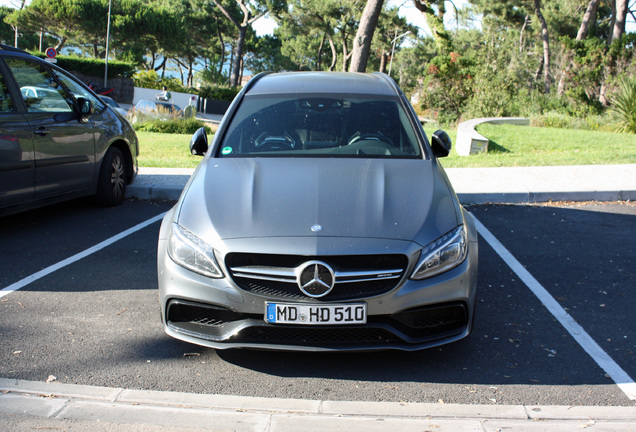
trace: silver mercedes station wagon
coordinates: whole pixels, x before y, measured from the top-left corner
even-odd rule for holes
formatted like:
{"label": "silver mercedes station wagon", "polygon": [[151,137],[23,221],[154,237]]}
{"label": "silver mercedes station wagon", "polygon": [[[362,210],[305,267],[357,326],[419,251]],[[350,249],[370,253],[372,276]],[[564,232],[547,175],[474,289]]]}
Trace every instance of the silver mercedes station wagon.
{"label": "silver mercedes station wagon", "polygon": [[321,351],[325,350],[422,349],[456,341],[470,334],[474,316],[478,260],[478,237],[472,217],[460,204],[438,159],[449,154],[450,140],[442,130],[434,133],[430,144],[410,104],[396,84],[387,75],[325,72],[297,72],[258,75],[243,88],[228,110],[210,146],[203,128],[197,132],[190,143],[192,154],[204,155],[177,203],[163,219],[158,242],[158,276],[162,321],[167,334],[182,340],[214,348],[245,348]]}

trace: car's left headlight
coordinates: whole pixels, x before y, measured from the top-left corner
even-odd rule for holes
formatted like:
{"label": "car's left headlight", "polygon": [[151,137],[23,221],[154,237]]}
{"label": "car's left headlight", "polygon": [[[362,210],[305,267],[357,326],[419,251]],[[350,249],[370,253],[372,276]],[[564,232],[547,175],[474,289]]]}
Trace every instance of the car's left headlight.
{"label": "car's left headlight", "polygon": [[411,276],[411,279],[419,280],[434,276],[449,270],[461,264],[466,259],[468,248],[465,225],[462,225],[441,237],[428,245],[422,250],[419,261],[414,272]]}
{"label": "car's left headlight", "polygon": [[222,278],[223,274],[215,258],[213,248],[194,234],[177,223],[173,223],[170,235],[168,241],[168,254],[174,262],[194,272],[213,278]]}

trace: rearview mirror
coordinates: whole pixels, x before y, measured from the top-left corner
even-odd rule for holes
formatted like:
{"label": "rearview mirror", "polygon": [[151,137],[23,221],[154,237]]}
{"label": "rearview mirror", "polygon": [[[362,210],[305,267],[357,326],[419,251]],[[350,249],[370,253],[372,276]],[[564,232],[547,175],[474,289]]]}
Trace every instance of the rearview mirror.
{"label": "rearview mirror", "polygon": [[206,132],[204,127],[201,127],[194,133],[190,141],[190,151],[192,155],[203,156],[208,150],[208,141]]}
{"label": "rearview mirror", "polygon": [[432,134],[432,148],[433,152],[436,157],[445,157],[449,155],[452,146],[450,138],[447,133],[442,130],[438,130]]}

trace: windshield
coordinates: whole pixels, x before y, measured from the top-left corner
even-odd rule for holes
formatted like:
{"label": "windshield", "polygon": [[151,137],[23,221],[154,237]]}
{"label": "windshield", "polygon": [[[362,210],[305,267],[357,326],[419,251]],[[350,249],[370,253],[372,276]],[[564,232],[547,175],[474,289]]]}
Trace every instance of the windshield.
{"label": "windshield", "polygon": [[362,96],[351,97],[315,95],[286,97],[259,96],[246,96],[237,111],[219,149],[217,157],[275,156],[280,157],[349,157],[420,158],[421,149],[412,126],[397,98],[370,98]]}

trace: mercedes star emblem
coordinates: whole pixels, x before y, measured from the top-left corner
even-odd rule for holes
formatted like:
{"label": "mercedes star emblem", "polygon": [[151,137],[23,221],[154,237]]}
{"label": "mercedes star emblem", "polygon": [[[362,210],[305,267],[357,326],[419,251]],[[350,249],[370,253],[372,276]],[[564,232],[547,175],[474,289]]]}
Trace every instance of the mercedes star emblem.
{"label": "mercedes star emblem", "polygon": [[297,282],[300,289],[303,293],[310,297],[317,298],[327,295],[333,288],[335,281],[335,275],[333,270],[325,263],[318,261],[311,261],[305,263],[297,269]]}

